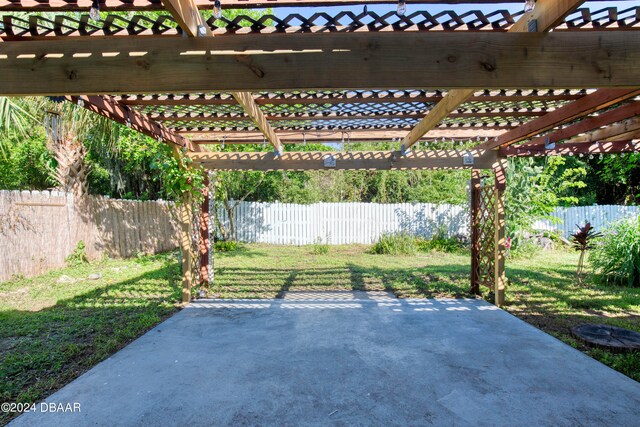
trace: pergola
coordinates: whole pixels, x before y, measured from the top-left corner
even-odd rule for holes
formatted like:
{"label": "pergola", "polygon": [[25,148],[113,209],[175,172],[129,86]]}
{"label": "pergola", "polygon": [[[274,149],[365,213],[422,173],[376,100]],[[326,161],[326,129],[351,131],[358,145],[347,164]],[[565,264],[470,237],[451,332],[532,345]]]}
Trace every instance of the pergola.
{"label": "pergola", "polygon": [[[204,170],[359,170],[466,169],[471,170],[472,290],[478,293],[482,284],[494,291],[497,305],[504,303],[504,199],[506,158],[514,156],[588,155],[639,151],[640,132],[640,7],[619,2],[620,8],[585,9],[580,0],[537,0],[532,10],[513,14],[503,10],[455,12],[428,13],[429,5],[440,3],[499,3],[492,0],[467,1],[407,0],[410,4],[424,4],[423,10],[401,16],[392,10],[385,14],[345,11],[331,14],[320,10],[309,15],[218,18],[205,19],[199,10],[214,8],[214,0],[0,0],[0,94],[11,96],[36,95],[60,96],[175,147],[177,155],[187,155]],[[358,142],[397,141],[398,151],[285,152],[286,144],[335,141]],[[396,4],[395,0],[222,0],[222,7],[232,9],[291,6],[326,6],[385,3]],[[189,301],[194,277],[187,249],[183,258],[183,300]],[[256,152],[208,151],[210,144],[256,144]],[[183,250],[190,242],[191,207],[186,203],[181,214]],[[201,277],[207,278],[208,245],[205,219],[202,224]],[[96,23],[86,13],[92,6],[104,11],[132,11],[126,15],[108,15]],[[429,149],[444,140],[459,144],[457,149]],[[148,18],[142,11],[165,10],[159,18]],[[69,12],[86,12],[52,17],[35,12]],[[258,150],[269,143],[272,151]]]}

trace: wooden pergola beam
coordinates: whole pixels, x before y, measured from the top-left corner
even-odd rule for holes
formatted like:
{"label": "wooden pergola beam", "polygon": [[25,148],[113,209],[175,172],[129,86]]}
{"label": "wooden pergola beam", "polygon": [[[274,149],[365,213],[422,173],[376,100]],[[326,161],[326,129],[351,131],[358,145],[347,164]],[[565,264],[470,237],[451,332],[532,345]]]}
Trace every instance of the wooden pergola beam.
{"label": "wooden pergola beam", "polygon": [[161,0],[162,3],[175,19],[178,24],[189,37],[210,36],[212,35],[211,29],[199,11],[197,6],[194,0]]}
{"label": "wooden pergola beam", "polygon": [[608,140],[613,138],[617,139],[626,134],[633,133],[640,130],[640,116],[636,116],[610,126],[568,139],[565,143],[590,143]]}
{"label": "wooden pergola beam", "polygon": [[181,148],[186,148],[190,151],[203,151],[199,145],[193,143],[187,138],[174,132],[163,125],[150,119],[145,115],[127,106],[120,104],[111,97],[94,95],[90,96],[83,95],[81,96],[66,96],[67,100],[95,113],[127,126],[143,134],[158,140],[166,142]]}
{"label": "wooden pergola beam", "polygon": [[[0,0],[0,11],[81,11],[88,10],[91,6],[92,0],[77,0],[73,1],[53,0]],[[230,9],[270,8],[278,7],[329,6],[361,5],[363,0],[223,0],[223,7]],[[101,10],[110,11],[141,11],[164,10],[161,0],[99,0]],[[410,4],[447,4],[470,3],[470,0],[405,0]],[[214,0],[194,0],[198,9],[211,9],[214,4]],[[474,2],[487,4],[494,3],[517,2],[521,0],[481,0]],[[366,0],[367,4],[393,4],[398,0]]]}
{"label": "wooden pergola beam", "polygon": [[[508,31],[512,33],[531,32],[529,31],[544,32],[551,30],[556,25],[568,14],[585,0],[538,0],[533,10],[527,13],[518,20]],[[460,105],[470,98],[473,94],[473,90],[465,89],[455,89],[448,92],[444,99],[437,104],[407,135],[403,141],[403,146],[407,149],[411,147],[425,133],[434,128],[445,118]],[[529,23],[533,21],[536,22],[535,28],[530,29]],[[455,61],[455,57],[447,59]]]}
{"label": "wooden pergola beam", "polygon": [[640,102],[635,101],[593,117],[589,117],[575,124],[568,126],[556,131],[532,139],[520,146],[528,146],[542,144],[548,141],[552,143],[558,142],[578,135],[622,120],[640,114]]}
{"label": "wooden pergola beam", "polygon": [[[189,37],[210,37],[213,35],[209,27],[200,13],[196,5],[194,0],[162,0],[163,3],[174,17],[176,21]],[[247,115],[258,127],[273,146],[278,153],[282,152],[282,145],[279,140],[273,129],[269,124],[265,116],[255,102],[250,92],[232,92],[232,95],[242,107]]]}
{"label": "wooden pergola beam", "polygon": [[526,123],[499,136],[494,139],[482,144],[480,148],[493,149],[502,146],[507,146],[532,137],[555,127],[569,122],[575,119],[616,104],[627,99],[640,95],[640,90],[636,89],[601,89],[582,98],[557,109],[539,118]]}
{"label": "wooden pergola beam", "polygon": [[281,154],[283,150],[282,143],[275,131],[268,122],[266,117],[254,100],[250,92],[233,92],[232,94],[237,101],[243,108],[246,114],[250,117],[260,130],[264,136],[274,148],[277,153]]}
{"label": "wooden pergola beam", "polygon": [[[190,153],[189,157],[197,164],[206,169],[217,170],[293,171],[312,170],[407,170],[430,169],[460,169],[464,168],[485,169],[491,169],[498,158],[498,153],[493,150],[475,150],[467,150],[412,151],[403,156],[399,152],[379,151],[338,152],[284,152],[281,156],[268,152],[230,152]],[[330,156],[335,162],[335,166],[325,166],[325,160]],[[465,156],[473,156],[473,163],[465,162]]]}
{"label": "wooden pergola beam", "polygon": [[0,95],[37,95],[162,92],[313,89],[318,88],[440,88],[444,87],[503,88],[531,87],[566,88],[633,86],[638,84],[637,70],[633,64],[640,63],[640,31],[585,32],[552,34],[480,32],[470,35],[461,33],[399,32],[248,35],[221,37],[177,38],[149,37],[115,37],[111,38],[65,37],[51,41],[0,42]]}
{"label": "wooden pergola beam", "polygon": [[422,120],[407,134],[403,140],[404,149],[408,149],[418,141],[422,135],[434,128],[453,111],[466,101],[469,97],[473,95],[474,91],[469,89],[455,89],[448,92],[446,96],[432,108]]}
{"label": "wooden pergola beam", "polygon": [[501,156],[514,157],[562,156],[600,154],[638,152],[640,149],[640,145],[634,142],[621,140],[622,141],[589,143],[567,143],[557,144],[555,148],[550,150],[545,149],[544,143],[532,146],[516,146],[502,147],[498,150]]}
{"label": "wooden pergola beam", "polygon": [[[640,139],[640,130],[634,130],[628,132],[611,137],[608,138],[601,142],[627,142]],[[640,151],[640,146],[636,146],[636,151]]]}
{"label": "wooden pergola beam", "polygon": [[[321,143],[330,142],[341,142],[343,138],[345,142],[383,142],[400,141],[406,131],[400,130],[324,130],[298,131],[276,130],[276,133],[283,144]],[[194,144],[221,144],[223,141],[228,144],[259,144],[267,141],[261,132],[253,131],[210,132],[183,132],[179,134],[191,136]],[[459,129],[436,129],[423,136],[422,141],[440,139],[462,141],[477,139],[493,138],[505,131],[491,129],[461,128]]]}

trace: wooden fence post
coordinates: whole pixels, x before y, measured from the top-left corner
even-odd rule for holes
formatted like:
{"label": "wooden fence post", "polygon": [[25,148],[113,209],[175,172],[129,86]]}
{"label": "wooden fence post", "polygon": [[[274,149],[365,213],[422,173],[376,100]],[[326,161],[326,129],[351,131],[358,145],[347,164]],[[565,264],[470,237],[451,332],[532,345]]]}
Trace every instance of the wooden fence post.
{"label": "wooden fence post", "polygon": [[505,200],[506,178],[506,171],[507,163],[506,159],[499,159],[494,166],[495,180],[495,213],[494,217],[495,223],[495,264],[494,283],[495,303],[498,307],[504,305],[505,301],[505,254],[506,250],[505,227]]}

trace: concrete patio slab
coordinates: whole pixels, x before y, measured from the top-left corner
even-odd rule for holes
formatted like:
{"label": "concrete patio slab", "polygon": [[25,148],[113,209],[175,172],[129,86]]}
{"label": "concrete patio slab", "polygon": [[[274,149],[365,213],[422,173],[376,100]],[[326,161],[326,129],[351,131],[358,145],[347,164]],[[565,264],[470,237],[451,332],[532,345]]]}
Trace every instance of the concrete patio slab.
{"label": "concrete patio slab", "polygon": [[396,299],[388,293],[345,292],[322,292],[288,293],[280,300],[202,300],[194,303],[45,400],[50,403],[80,403],[80,412],[28,413],[13,421],[13,426],[82,425],[193,425],[506,425],[593,425],[638,426],[640,418],[640,384],[613,370],[484,301],[467,299]]}

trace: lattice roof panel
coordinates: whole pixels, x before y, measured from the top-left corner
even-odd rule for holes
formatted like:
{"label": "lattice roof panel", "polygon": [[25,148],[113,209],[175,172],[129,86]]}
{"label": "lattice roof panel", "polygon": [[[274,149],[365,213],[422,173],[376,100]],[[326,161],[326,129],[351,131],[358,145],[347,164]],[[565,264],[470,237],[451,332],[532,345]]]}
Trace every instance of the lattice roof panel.
{"label": "lattice roof panel", "polygon": [[[522,12],[511,13],[505,10],[497,10],[489,13],[476,10],[471,10],[463,13],[448,11],[432,14],[426,11],[418,11],[400,17],[393,11],[380,15],[374,12],[358,13],[343,11],[333,15],[323,12],[305,16],[296,13],[283,17],[267,14],[257,18],[247,15],[240,15],[234,18],[210,18],[207,23],[215,35],[287,33],[314,32],[398,31],[506,31],[521,16]],[[92,22],[87,14],[62,14],[54,17],[34,15],[27,16],[6,14],[1,17],[0,36],[7,37],[114,36],[137,35],[154,35],[177,36],[183,34],[173,18],[167,14],[153,19],[140,14],[132,16],[109,14],[100,22]],[[573,31],[596,28],[600,30],[640,28],[640,5],[623,9],[609,7],[592,11],[586,8],[578,9],[556,27],[555,31]]]}
{"label": "lattice roof panel", "polygon": [[[253,94],[259,107],[274,128],[292,130],[327,129],[354,130],[379,129],[411,129],[442,97],[447,91],[416,90],[388,90],[342,91],[329,90],[278,92],[262,92]],[[230,93],[200,93],[192,94],[129,95],[118,97],[124,103],[173,129],[182,131],[255,130],[255,126]],[[476,127],[506,129],[524,123],[586,94],[585,90],[514,90],[490,91],[477,91],[470,101],[463,104],[440,124],[440,128]]]}

